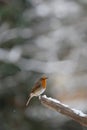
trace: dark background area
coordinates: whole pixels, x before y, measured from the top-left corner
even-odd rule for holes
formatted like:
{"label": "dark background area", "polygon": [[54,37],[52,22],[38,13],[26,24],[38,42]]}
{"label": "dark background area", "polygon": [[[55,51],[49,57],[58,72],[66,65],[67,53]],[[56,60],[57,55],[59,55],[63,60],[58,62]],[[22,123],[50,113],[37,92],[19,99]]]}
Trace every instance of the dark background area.
{"label": "dark background area", "polygon": [[0,0],[0,130],[59,130],[85,130],[87,129],[69,118],[56,112],[44,107],[37,98],[33,98],[30,103],[29,107],[26,107],[26,103],[31,89],[37,79],[45,73],[48,77],[48,81],[47,88],[45,93],[47,96],[55,98],[68,105],[72,108],[75,108],[87,113],[87,0],[70,0],[72,1],[66,0]]}

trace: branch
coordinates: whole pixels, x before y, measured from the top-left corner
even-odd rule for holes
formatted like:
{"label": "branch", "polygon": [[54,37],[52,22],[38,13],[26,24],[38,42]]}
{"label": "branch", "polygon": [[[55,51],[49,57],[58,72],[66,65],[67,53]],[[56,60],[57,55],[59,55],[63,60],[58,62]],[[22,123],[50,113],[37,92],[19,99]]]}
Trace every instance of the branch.
{"label": "branch", "polygon": [[71,109],[68,105],[63,104],[59,101],[55,99],[51,98],[49,98],[45,95],[41,96],[40,95],[39,99],[44,106],[45,104],[45,106],[54,110],[60,113],[70,117],[74,120],[81,124],[81,125],[86,126],[87,126],[87,115],[80,111],[75,109]]}

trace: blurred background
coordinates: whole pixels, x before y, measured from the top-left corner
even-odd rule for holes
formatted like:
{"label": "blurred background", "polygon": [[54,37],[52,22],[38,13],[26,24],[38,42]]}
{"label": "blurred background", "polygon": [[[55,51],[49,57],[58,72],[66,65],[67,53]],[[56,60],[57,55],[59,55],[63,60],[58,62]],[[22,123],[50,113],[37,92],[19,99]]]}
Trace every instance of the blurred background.
{"label": "blurred background", "polygon": [[30,103],[29,107],[25,106],[31,89],[37,79],[45,73],[48,77],[48,81],[47,90],[44,92],[47,96],[55,98],[68,105],[72,108],[75,108],[87,113],[87,0],[33,0],[0,0],[0,130],[62,130],[87,130],[87,128],[83,127],[71,119],[70,118],[44,107],[37,98],[33,98]]}

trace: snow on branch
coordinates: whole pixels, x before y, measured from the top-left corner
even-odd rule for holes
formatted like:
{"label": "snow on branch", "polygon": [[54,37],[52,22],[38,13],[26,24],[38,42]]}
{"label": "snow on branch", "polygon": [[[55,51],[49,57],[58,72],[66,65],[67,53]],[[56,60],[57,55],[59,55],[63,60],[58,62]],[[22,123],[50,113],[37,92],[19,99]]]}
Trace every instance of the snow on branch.
{"label": "snow on branch", "polygon": [[51,98],[49,98],[45,95],[41,96],[40,95],[39,99],[44,106],[45,104],[45,106],[54,110],[60,113],[70,117],[74,120],[81,124],[81,125],[86,126],[87,126],[87,115],[85,114],[79,110],[73,109],[71,108],[67,105],[63,104],[59,101],[55,99]]}

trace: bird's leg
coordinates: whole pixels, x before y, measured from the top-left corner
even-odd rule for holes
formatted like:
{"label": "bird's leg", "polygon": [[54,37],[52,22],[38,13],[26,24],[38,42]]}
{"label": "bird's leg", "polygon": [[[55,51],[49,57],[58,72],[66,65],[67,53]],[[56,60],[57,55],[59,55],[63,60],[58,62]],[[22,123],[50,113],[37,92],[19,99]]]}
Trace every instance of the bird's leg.
{"label": "bird's leg", "polygon": [[41,99],[41,95],[39,95],[39,101]]}

